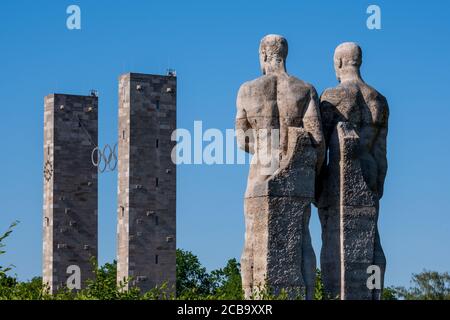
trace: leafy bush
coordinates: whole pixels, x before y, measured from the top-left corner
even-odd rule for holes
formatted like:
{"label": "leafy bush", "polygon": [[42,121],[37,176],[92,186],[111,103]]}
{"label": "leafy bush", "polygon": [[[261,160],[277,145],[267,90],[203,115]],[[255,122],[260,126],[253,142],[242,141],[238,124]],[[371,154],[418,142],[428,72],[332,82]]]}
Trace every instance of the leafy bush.
{"label": "leafy bush", "polygon": [[411,282],[413,286],[407,289],[403,287],[394,287],[388,288],[390,292],[396,299],[413,300],[450,300],[450,274],[447,272],[441,273],[434,271],[429,271],[425,270],[418,274],[413,274]]}
{"label": "leafy bush", "polygon": [[[93,280],[88,280],[84,289],[76,292],[63,288],[53,295],[49,294],[49,287],[44,285],[41,277],[35,277],[29,281],[21,282],[15,277],[8,274],[14,266],[0,266],[0,300],[142,300],[175,299],[173,291],[164,284],[145,293],[141,293],[138,288],[133,287],[125,290],[126,285],[132,279],[127,279],[118,286],[116,282],[117,268],[117,262],[107,263],[100,267],[93,260],[95,276]],[[176,287],[176,299],[183,299],[200,300],[204,299],[231,300],[240,300],[244,298],[241,281],[240,264],[234,259],[230,259],[224,268],[215,270],[209,273],[192,252],[177,249],[176,255],[177,259],[176,274],[177,278]],[[413,274],[412,281],[413,286],[408,289],[401,287],[388,287],[384,289],[382,299],[387,300],[395,300],[399,299],[412,300],[450,300],[450,274],[426,270],[418,274]],[[264,287],[258,290],[258,296],[253,298],[272,300],[288,299],[288,295],[285,291],[275,296],[269,288]],[[330,300],[324,293],[320,270],[317,270],[315,300]],[[5,239],[9,237],[18,222],[12,223],[5,233],[0,236],[0,256],[5,253]],[[303,294],[299,293],[297,299],[304,299]]]}

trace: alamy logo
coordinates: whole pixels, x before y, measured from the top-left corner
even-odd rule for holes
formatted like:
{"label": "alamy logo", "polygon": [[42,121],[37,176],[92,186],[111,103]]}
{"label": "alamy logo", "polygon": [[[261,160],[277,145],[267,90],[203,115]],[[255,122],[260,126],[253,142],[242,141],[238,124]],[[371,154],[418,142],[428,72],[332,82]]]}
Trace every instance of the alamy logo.
{"label": "alamy logo", "polygon": [[366,284],[368,289],[370,290],[374,290],[375,289],[380,290],[381,288],[381,271],[379,266],[375,265],[372,265],[367,268],[367,274],[369,274],[370,275],[367,280]]}
{"label": "alamy logo", "polygon": [[377,5],[370,5],[367,9],[366,13],[371,15],[367,18],[366,24],[368,29],[371,30],[380,30],[381,28],[381,8]]}
{"label": "alamy logo", "polygon": [[71,265],[67,268],[66,273],[70,275],[66,281],[66,285],[69,290],[74,290],[72,289],[80,290],[81,288],[81,270],[79,266],[75,265]]}
{"label": "alamy logo", "polygon": [[68,5],[66,12],[69,16],[66,21],[66,25],[69,30],[80,30],[81,28],[81,10],[79,6],[77,5],[70,5],[69,7]]}
{"label": "alamy logo", "polygon": [[[179,128],[172,132],[171,140],[176,142],[176,146],[172,149],[171,156],[172,162],[177,165],[205,164],[209,165],[238,164],[245,164],[250,163],[254,165],[258,164],[261,169],[260,173],[266,175],[270,175],[280,168],[280,133],[279,129],[251,129],[245,130],[226,129],[224,134],[220,129],[211,128],[203,131],[202,121],[194,121],[194,125],[193,136],[188,129]],[[251,156],[241,149],[250,149]]]}

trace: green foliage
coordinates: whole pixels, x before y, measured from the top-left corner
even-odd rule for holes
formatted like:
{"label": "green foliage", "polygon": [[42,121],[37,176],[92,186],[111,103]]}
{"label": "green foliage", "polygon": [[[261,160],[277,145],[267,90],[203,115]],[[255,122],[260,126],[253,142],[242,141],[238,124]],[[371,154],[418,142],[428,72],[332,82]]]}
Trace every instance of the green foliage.
{"label": "green foliage", "polygon": [[[95,260],[91,260],[94,266],[94,279],[87,280],[86,287],[85,289],[73,295],[73,299],[84,300],[124,300],[141,299],[140,291],[136,288],[130,288],[130,290],[124,290],[127,282],[117,285],[117,264],[115,260],[113,263],[107,263],[100,267],[99,268]],[[67,294],[67,292],[62,292],[58,294]]]}
{"label": "green foliage", "polygon": [[[2,249],[5,247],[4,240],[9,237],[13,230],[18,224],[20,222],[16,221],[12,223],[7,230],[3,235],[0,235],[0,255],[2,255],[6,253],[7,252]],[[11,266],[5,267],[0,266],[0,280],[2,277],[6,277],[6,273],[11,270]]]}
{"label": "green foliage", "polygon": [[188,251],[177,249],[176,254],[176,259],[177,263],[176,268],[176,279],[177,277],[176,290],[177,296],[186,299],[196,299],[197,297],[201,297],[205,298],[211,294],[212,280],[206,269],[201,264],[197,256]]}
{"label": "green foliage", "polygon": [[411,282],[413,286],[407,289],[402,287],[391,288],[397,298],[408,300],[450,300],[450,274],[447,272],[441,273],[434,271],[429,271],[425,270],[418,274],[413,274]]}
{"label": "green foliage", "polygon": [[236,259],[230,259],[224,269],[216,269],[210,273],[202,266],[197,256],[188,251],[177,249],[177,277],[176,292],[179,299],[195,300],[202,299],[218,299],[235,300],[242,299],[243,295],[241,281],[240,270],[240,266]]}
{"label": "green foliage", "polygon": [[317,300],[326,300],[326,297],[324,287],[322,280],[322,277],[320,269],[316,269],[316,279],[315,290],[314,299]]}
{"label": "green foliage", "polygon": [[[71,291],[66,288],[59,290],[56,294],[50,295],[48,286],[44,285],[41,277],[35,277],[29,281],[21,282],[15,277],[8,275],[13,266],[0,266],[0,300],[139,300],[174,299],[173,288],[168,288],[166,284],[145,293],[141,293],[138,288],[132,287],[126,290],[127,285],[131,279],[126,279],[118,286],[116,281],[117,271],[117,262],[107,263],[100,267],[93,261],[95,278],[87,281],[85,289],[78,291]],[[241,281],[240,264],[234,259],[230,259],[224,268],[215,270],[209,273],[201,264],[197,256],[190,252],[178,249],[176,253],[177,262],[176,271],[177,280],[176,285],[176,291],[177,299],[187,299],[198,300],[207,299],[240,300],[244,298]],[[408,289],[401,287],[388,287],[383,290],[382,299],[387,300],[405,299],[410,300],[450,300],[450,274],[426,270],[418,274],[413,274],[412,281],[413,286]],[[269,300],[281,300],[292,298],[292,293],[288,294],[285,290],[278,294],[274,294],[270,288],[264,287],[259,289],[253,298]],[[324,291],[320,269],[317,269],[316,276],[315,300],[329,300]],[[5,253],[5,242],[19,222],[13,222],[4,234],[0,235],[0,256]],[[295,299],[304,299],[303,291],[295,295]]]}
{"label": "green foliage", "polygon": [[[86,281],[86,286],[83,290],[73,291],[63,288],[53,295],[49,294],[49,287],[44,284],[39,276],[29,281],[21,282],[16,278],[7,274],[12,267],[0,267],[0,300],[123,300],[141,300],[174,299],[173,288],[168,288],[167,283],[142,294],[137,287],[132,287],[125,289],[131,279],[127,279],[118,286],[116,281],[117,271],[117,262],[107,263],[99,267],[95,260],[93,261],[94,279]],[[229,260],[225,268],[216,270],[208,273],[195,255],[187,251],[177,250],[177,282],[176,291],[179,299],[239,299],[243,298],[241,283],[239,263],[234,259]],[[3,242],[11,233],[17,223],[13,223],[0,238],[0,248],[5,248]],[[5,254],[3,249],[0,254]]]}
{"label": "green foliage", "polygon": [[392,287],[386,287],[388,288],[384,288],[382,292],[382,300],[398,300],[396,289]]}
{"label": "green foliage", "polygon": [[230,259],[225,267],[225,268],[212,271],[211,274],[212,282],[212,291],[214,298],[221,300],[242,300],[244,296],[243,297],[242,283],[240,271],[240,265],[236,259]]}

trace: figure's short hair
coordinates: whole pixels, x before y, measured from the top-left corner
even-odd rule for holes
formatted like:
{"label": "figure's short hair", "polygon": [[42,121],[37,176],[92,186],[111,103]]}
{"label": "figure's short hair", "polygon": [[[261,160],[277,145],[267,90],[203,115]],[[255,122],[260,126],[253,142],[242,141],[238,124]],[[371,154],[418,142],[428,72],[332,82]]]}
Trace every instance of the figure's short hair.
{"label": "figure's short hair", "polygon": [[266,54],[267,60],[276,59],[280,59],[286,60],[288,52],[288,44],[286,39],[282,36],[273,34],[269,34],[264,37],[261,41],[259,50],[260,54]]}
{"label": "figure's short hair", "polygon": [[338,46],[335,50],[334,57],[334,61],[335,65],[340,63],[344,66],[349,66],[360,67],[362,63],[362,50],[360,46],[356,43],[352,42],[344,42]]}

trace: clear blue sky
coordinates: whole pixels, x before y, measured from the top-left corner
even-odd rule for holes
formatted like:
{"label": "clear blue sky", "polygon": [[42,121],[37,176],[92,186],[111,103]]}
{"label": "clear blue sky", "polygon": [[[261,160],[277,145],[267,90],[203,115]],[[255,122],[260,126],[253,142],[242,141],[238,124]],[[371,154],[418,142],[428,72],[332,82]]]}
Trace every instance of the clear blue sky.
{"label": "clear blue sky", "polygon": [[[450,269],[450,172],[449,167],[450,145],[450,84],[449,1],[305,1],[177,1],[1,1],[0,8],[1,69],[0,88],[0,171],[0,231],[5,229],[15,219],[22,221],[6,244],[8,253],[0,258],[0,264],[13,263],[20,278],[25,279],[41,274],[41,256],[43,137],[43,96],[53,92],[87,94],[91,88],[98,89],[100,97],[100,144],[117,141],[117,77],[124,72],[164,73],[167,67],[176,68],[178,75],[178,127],[192,129],[194,120],[202,120],[205,128],[233,129],[236,93],[241,83],[259,76],[258,47],[260,39],[267,33],[278,33],[286,36],[289,42],[288,72],[315,85],[319,92],[336,84],[332,63],[333,50],[341,41],[358,41],[364,50],[363,78],[387,97],[391,110],[388,150],[389,168],[379,222],[382,242],[388,261],[386,279],[387,285],[407,285],[411,274],[424,268],[442,271]],[[209,269],[223,266],[229,257],[240,257],[244,236],[243,197],[248,169],[245,165],[180,166],[178,172],[178,247],[193,251]],[[115,259],[116,225],[116,176],[112,173],[100,175],[99,209],[100,263]],[[82,31],[69,31],[66,27],[66,7],[71,4],[80,5],[82,12]],[[376,31],[366,29],[366,9],[370,3],[380,5],[382,12],[382,30]],[[320,230],[317,214],[314,210],[311,226],[317,256],[320,248]]]}

